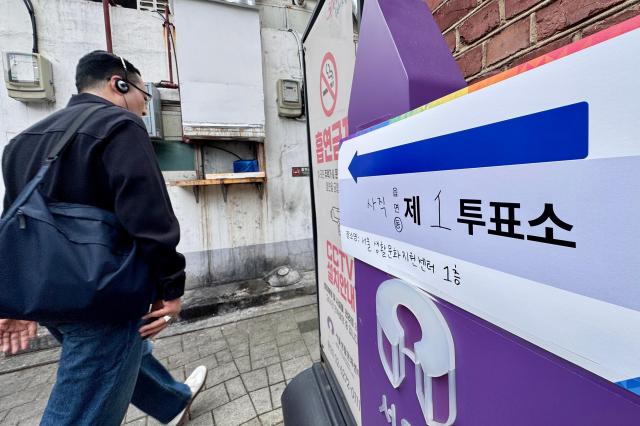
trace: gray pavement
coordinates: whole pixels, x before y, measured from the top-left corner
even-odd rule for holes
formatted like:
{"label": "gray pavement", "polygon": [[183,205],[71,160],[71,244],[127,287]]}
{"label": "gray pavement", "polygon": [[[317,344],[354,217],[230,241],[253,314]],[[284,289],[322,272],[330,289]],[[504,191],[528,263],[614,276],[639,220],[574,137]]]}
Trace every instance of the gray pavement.
{"label": "gray pavement", "polygon": [[[181,381],[198,365],[207,365],[209,372],[205,387],[191,407],[191,421],[187,424],[195,426],[278,425],[283,424],[279,398],[287,383],[297,374],[319,359],[316,297],[312,295],[269,304],[194,322],[173,324],[154,343],[154,355]],[[48,398],[56,373],[59,348],[10,357],[0,357],[0,425],[37,425]],[[126,415],[125,424],[139,426],[160,424],[131,405]]]}

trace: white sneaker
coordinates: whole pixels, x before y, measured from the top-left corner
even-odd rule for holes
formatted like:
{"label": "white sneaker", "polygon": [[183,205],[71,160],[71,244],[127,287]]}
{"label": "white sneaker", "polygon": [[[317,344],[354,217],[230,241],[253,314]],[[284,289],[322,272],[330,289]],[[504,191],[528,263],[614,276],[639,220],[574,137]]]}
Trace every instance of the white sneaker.
{"label": "white sneaker", "polygon": [[185,424],[189,418],[189,410],[192,403],[195,398],[204,386],[207,375],[207,368],[202,365],[194,369],[190,376],[186,379],[185,384],[191,389],[192,396],[184,410],[179,413],[175,418],[167,424],[171,426],[181,426]]}

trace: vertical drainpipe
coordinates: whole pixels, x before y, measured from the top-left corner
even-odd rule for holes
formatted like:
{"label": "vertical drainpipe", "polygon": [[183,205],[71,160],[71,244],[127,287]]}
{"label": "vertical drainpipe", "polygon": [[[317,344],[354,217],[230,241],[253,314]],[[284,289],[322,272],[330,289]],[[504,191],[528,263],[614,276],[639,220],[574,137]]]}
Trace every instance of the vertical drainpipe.
{"label": "vertical drainpipe", "polygon": [[109,0],[102,0],[105,30],[107,49],[108,52],[111,53],[113,52],[112,44],[111,27],[110,23]]}

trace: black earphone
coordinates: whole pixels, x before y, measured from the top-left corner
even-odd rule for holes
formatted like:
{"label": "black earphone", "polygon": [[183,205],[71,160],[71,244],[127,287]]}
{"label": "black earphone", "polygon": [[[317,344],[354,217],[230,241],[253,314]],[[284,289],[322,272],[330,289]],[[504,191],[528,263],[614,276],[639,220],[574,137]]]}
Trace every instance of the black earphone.
{"label": "black earphone", "polygon": [[130,87],[127,81],[128,80],[126,63],[122,57],[119,57],[122,63],[124,69],[125,75],[125,79],[119,78],[116,80],[115,85],[116,89],[122,94],[125,94],[129,92],[130,88]]}

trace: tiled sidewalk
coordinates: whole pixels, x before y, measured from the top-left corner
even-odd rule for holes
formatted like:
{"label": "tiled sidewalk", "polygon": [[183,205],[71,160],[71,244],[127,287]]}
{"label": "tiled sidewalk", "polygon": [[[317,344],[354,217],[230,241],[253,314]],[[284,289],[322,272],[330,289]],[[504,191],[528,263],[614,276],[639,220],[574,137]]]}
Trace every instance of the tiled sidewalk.
{"label": "tiled sidewalk", "polygon": [[[177,379],[183,380],[197,365],[205,364],[209,371],[205,388],[191,406],[192,420],[187,424],[195,426],[276,425],[283,424],[279,398],[287,383],[298,373],[319,359],[319,350],[315,296],[304,297],[275,303],[245,311],[186,324],[176,324],[169,329],[165,336],[155,340],[154,353]],[[23,356],[29,359],[18,365],[20,356],[11,358],[12,365],[3,365],[4,371],[15,371],[3,374],[0,368],[0,425],[37,425],[55,376],[57,353],[58,349]],[[126,415],[125,424],[139,426],[160,424],[132,406]]]}

